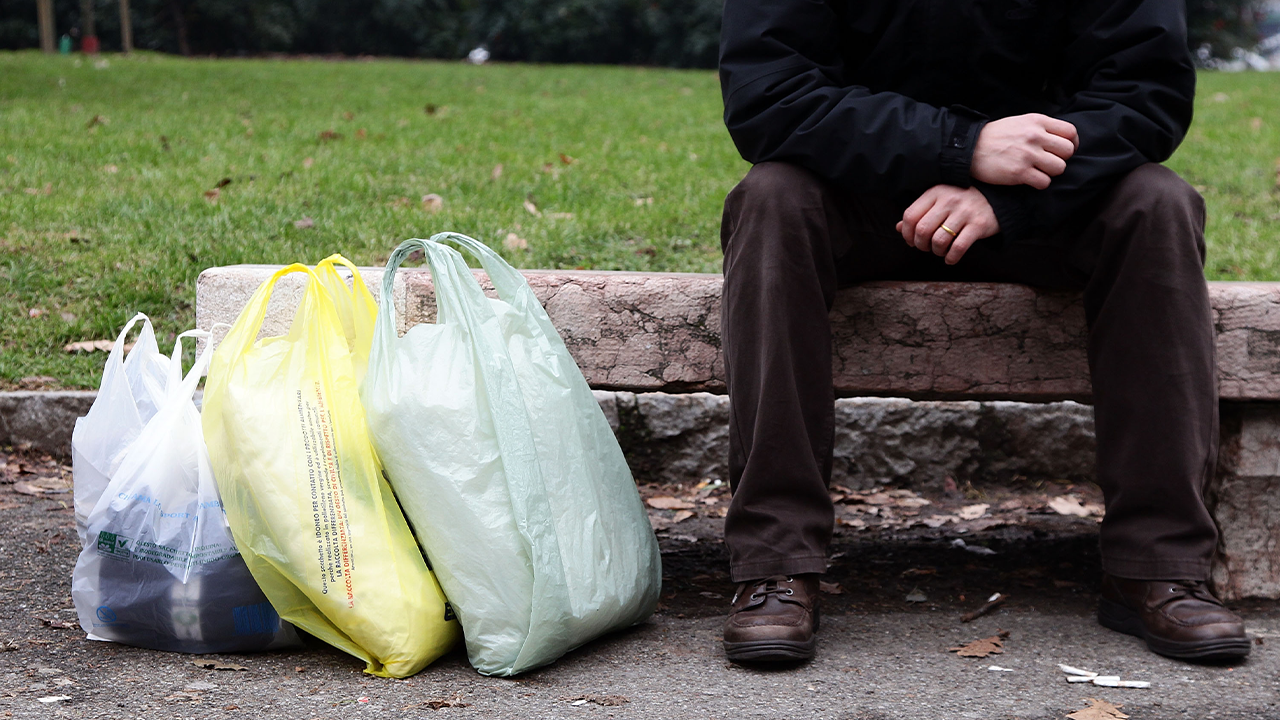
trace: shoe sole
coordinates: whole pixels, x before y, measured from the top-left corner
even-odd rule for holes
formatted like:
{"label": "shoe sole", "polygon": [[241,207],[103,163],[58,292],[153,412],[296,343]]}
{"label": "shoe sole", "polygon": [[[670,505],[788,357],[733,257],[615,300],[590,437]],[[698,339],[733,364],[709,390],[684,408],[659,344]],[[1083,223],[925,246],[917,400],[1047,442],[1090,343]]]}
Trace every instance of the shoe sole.
{"label": "shoe sole", "polygon": [[781,663],[808,660],[814,657],[816,649],[816,634],[819,628],[820,614],[815,606],[813,622],[814,636],[807,641],[766,640],[739,642],[723,642],[724,649],[729,660],[736,662],[777,662]]}
{"label": "shoe sole", "polygon": [[1101,625],[1109,629],[1143,639],[1151,651],[1166,657],[1188,660],[1226,660],[1243,658],[1250,653],[1252,643],[1249,638],[1228,638],[1204,641],[1171,641],[1149,635],[1137,613],[1117,603],[1101,598],[1098,613],[1098,620]]}

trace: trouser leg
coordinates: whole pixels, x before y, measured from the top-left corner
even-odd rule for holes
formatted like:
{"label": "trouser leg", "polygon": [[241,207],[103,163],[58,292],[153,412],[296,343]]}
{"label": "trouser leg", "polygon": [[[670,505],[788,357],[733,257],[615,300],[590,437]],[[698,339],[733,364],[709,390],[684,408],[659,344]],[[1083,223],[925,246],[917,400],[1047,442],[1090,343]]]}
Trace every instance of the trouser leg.
{"label": "trouser leg", "polygon": [[[833,508],[827,489],[832,469],[833,405],[831,335],[828,315],[837,287],[837,259],[847,254],[859,233],[860,211],[835,189],[798,167],[781,163],[757,164],[726,199],[722,231],[725,281],[722,296],[722,342],[731,407],[729,471],[733,496],[724,525],[733,581],[740,582],[769,576],[824,572],[833,526]],[[868,253],[868,266],[890,263],[904,253],[897,247],[882,257]]]}
{"label": "trouser leg", "polygon": [[1204,206],[1201,197],[1174,172],[1151,163],[1130,173],[1104,198],[1095,216],[1082,225],[1043,240],[998,252],[976,247],[953,269],[952,279],[990,280],[1082,288],[1089,332],[1088,356],[1093,388],[1097,449],[1097,481],[1104,493],[1107,511],[1099,535],[1104,571],[1130,579],[1205,579],[1217,540],[1217,529],[1202,499],[1216,462],[1218,426],[1214,332],[1204,274]]}
{"label": "trouser leg", "polygon": [[1080,240],[1084,261],[1092,265],[1084,299],[1089,329],[1088,357],[1093,384],[1098,455],[1097,478],[1107,501],[1100,539],[1104,571],[1131,579],[1205,579],[1217,541],[1217,529],[1204,504],[1204,494],[1215,467],[1218,439],[1218,405],[1214,331],[1204,273],[1204,203],[1198,194],[1172,171],[1155,164],[1140,167],[1119,183]]}

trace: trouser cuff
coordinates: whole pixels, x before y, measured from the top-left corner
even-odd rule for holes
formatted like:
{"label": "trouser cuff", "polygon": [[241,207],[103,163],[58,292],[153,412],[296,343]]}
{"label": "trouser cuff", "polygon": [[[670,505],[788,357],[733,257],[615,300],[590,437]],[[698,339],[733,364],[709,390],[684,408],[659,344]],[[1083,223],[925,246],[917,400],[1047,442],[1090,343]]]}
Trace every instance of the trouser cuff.
{"label": "trouser cuff", "polygon": [[827,566],[827,560],[825,555],[819,555],[794,558],[782,558],[766,561],[743,563],[735,563],[731,565],[731,580],[736,583],[751,581],[777,575],[792,575],[816,573],[825,573]]}
{"label": "trouser cuff", "polygon": [[1102,563],[1104,572],[1117,577],[1134,580],[1208,580],[1210,572],[1210,562],[1203,560],[1183,560],[1148,558],[1144,559],[1108,556],[1104,556]]}

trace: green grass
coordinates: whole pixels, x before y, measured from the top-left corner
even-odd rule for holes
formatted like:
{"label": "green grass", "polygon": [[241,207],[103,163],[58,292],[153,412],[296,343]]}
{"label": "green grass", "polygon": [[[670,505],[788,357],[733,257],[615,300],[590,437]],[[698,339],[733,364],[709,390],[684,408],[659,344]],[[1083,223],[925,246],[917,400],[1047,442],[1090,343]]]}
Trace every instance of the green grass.
{"label": "green grass", "polygon": [[[520,267],[718,271],[718,227],[722,198],[746,170],[721,124],[718,86],[714,72],[610,67],[495,65],[394,61],[356,62],[180,59],[146,54],[106,57],[109,67],[71,58],[9,52],[0,58],[0,388],[30,376],[52,376],[63,387],[96,387],[104,355],[68,355],[61,348],[71,341],[110,338],[135,310],[156,318],[163,339],[193,324],[194,280],[205,267],[238,263],[313,262],[339,251],[358,263],[379,265],[401,239],[449,229],[479,237]],[[1171,165],[1202,189],[1210,205],[1210,278],[1280,280],[1280,201],[1275,189],[1276,158],[1280,156],[1280,75],[1203,75],[1196,128]],[[419,201],[430,192],[443,196],[443,210],[432,215]],[[525,249],[503,248],[510,233],[528,242]],[[227,178],[214,203],[204,196]],[[294,227],[304,216],[314,219],[312,228]],[[524,208],[528,200],[543,214],[538,218]]]}

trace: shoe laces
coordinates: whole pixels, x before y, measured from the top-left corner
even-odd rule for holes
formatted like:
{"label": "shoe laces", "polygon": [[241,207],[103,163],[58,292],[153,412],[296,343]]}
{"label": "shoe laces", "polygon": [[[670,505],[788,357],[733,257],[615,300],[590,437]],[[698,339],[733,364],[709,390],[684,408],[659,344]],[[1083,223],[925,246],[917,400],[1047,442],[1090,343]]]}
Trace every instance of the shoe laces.
{"label": "shoe laces", "polygon": [[1208,590],[1207,583],[1202,580],[1179,580],[1173,582],[1170,593],[1159,602],[1158,606],[1160,607],[1179,600],[1190,599],[1198,600],[1215,605],[1221,605],[1220,601]]}
{"label": "shoe laces", "polygon": [[781,583],[789,583],[793,582],[793,577],[785,576],[774,576],[754,583],[754,587],[753,591],[750,595],[750,599],[754,600],[758,598],[766,598],[770,595],[790,596],[794,595],[794,590],[789,587],[782,587]]}

